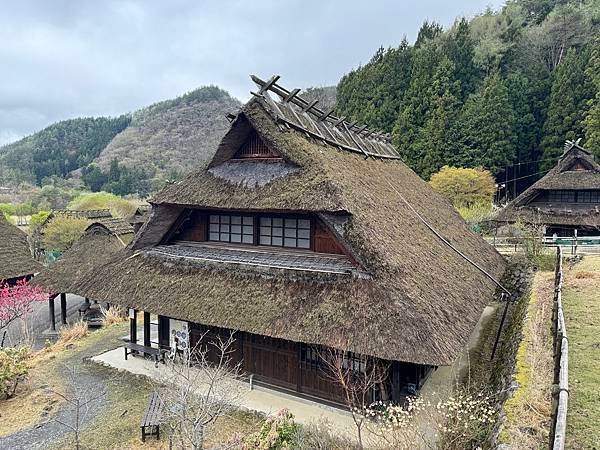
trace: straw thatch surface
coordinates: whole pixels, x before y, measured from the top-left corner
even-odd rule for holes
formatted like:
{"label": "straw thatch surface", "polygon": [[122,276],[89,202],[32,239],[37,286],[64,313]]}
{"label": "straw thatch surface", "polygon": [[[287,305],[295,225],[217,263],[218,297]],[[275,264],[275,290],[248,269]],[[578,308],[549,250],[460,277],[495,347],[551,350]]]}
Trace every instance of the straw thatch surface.
{"label": "straw thatch surface", "polygon": [[[253,100],[246,105],[223,140],[210,167],[215,168],[234,154],[253,126],[270,148],[280,154],[287,164],[300,168],[263,185],[247,183],[242,178],[235,183],[214,175],[212,169],[198,170],[179,183],[169,186],[156,196],[151,217],[138,234],[127,255],[119,255],[77,285],[85,295],[181,319],[297,341],[348,349],[389,359],[434,365],[450,365],[465,344],[486,305],[492,300],[495,285],[437,238],[402,201],[396,190],[459,249],[499,279],[505,268],[505,261],[493,248],[471,232],[447,201],[435,192],[411,170],[399,161],[382,161],[321,145],[296,131],[279,129],[272,114],[260,100]],[[347,278],[331,281],[295,279],[277,271],[261,274],[246,272],[239,268],[206,266],[183,259],[157,258],[145,249],[159,243],[184,206],[211,208],[290,211],[334,214],[342,212],[349,217],[340,234],[371,278]]]}
{"label": "straw thatch surface", "polygon": [[[495,221],[502,223],[512,223],[521,221],[525,223],[590,227],[600,227],[600,210],[596,204],[569,204],[565,206],[535,203],[535,198],[546,191],[555,190],[600,190],[600,166],[594,159],[590,152],[575,143],[568,143],[569,145],[555,167],[510,203],[497,214]],[[574,165],[585,167],[588,170],[571,170]]]}
{"label": "straw thatch surface", "polygon": [[[86,230],[85,234],[68,249],[58,260],[42,270],[39,275],[34,278],[33,283],[40,286],[50,292],[57,293],[67,292],[76,294],[80,294],[76,287],[77,282],[88,275],[94,268],[106,263],[119,251],[124,249],[130,242],[133,236],[132,226],[121,219],[104,219],[104,220],[90,224]],[[106,221],[113,227],[114,231],[107,227]],[[120,220],[124,224],[116,224],[114,220]]]}
{"label": "straw thatch surface", "polygon": [[39,272],[42,267],[38,262],[33,259],[26,234],[15,226],[9,223],[0,211],[0,281],[14,278],[23,277]]}

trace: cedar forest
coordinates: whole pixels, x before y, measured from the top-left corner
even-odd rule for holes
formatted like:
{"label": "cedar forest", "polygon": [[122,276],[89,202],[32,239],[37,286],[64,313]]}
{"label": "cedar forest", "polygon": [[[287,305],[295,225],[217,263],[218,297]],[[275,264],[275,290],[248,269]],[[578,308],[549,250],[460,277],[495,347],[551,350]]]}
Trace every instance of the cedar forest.
{"label": "cedar forest", "polygon": [[425,180],[445,165],[468,167],[483,167],[490,170],[499,181],[517,179],[520,185],[528,186],[554,165],[563,148],[565,140],[581,138],[588,148],[600,157],[600,36],[595,38],[600,28],[600,1],[534,0],[511,0],[499,11],[488,10],[470,20],[461,18],[445,33],[437,23],[424,22],[412,47],[404,38],[398,47],[378,50],[369,62],[343,77],[337,88],[337,108],[340,114],[392,134],[393,140],[406,162]]}

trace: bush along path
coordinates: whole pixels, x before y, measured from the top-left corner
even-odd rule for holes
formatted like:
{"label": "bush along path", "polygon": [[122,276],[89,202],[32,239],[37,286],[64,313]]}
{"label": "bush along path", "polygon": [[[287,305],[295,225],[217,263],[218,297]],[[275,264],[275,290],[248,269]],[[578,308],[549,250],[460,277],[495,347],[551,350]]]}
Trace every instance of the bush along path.
{"label": "bush along path", "polygon": [[[109,391],[113,373],[103,370],[99,370],[97,365],[88,361],[90,357],[116,347],[120,344],[118,338],[123,332],[123,326],[117,325],[94,333],[78,342],[65,344],[63,349],[48,349],[46,354],[33,356],[42,360],[33,363],[28,382],[32,385],[31,389],[40,391],[44,394],[60,400],[57,411],[47,415],[32,426],[0,438],[0,449],[5,450],[53,448],[63,442],[73,440],[73,427],[83,432],[92,426],[96,420],[106,409],[110,401],[108,396],[100,394]],[[75,407],[77,397],[80,401],[80,408]]]}

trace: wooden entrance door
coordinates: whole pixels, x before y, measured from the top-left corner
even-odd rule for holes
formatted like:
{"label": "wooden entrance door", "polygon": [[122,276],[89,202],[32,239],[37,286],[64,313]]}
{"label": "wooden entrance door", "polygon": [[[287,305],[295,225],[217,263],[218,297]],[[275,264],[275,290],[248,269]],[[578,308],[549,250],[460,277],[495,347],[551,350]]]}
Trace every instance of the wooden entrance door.
{"label": "wooden entrance door", "polygon": [[244,371],[248,374],[252,374],[260,381],[289,389],[297,390],[299,377],[298,362],[298,347],[296,343],[279,339],[275,339],[258,335],[246,334],[243,341]]}

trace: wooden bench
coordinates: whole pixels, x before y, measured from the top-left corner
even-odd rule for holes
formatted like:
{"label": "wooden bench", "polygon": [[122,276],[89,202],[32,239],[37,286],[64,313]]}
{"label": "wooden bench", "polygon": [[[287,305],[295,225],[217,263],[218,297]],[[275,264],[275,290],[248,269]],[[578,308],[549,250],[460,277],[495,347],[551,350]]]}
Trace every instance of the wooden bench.
{"label": "wooden bench", "polygon": [[163,405],[156,390],[150,395],[144,415],[141,422],[141,428],[142,442],[145,442],[146,436],[155,436],[158,441],[160,438],[160,432],[159,428],[161,422]]}
{"label": "wooden bench", "polygon": [[155,361],[155,367],[158,367],[158,363],[162,360],[164,353],[161,349],[146,346],[131,342],[127,342],[123,345],[125,353],[125,360],[128,360],[128,354],[139,353],[151,356]]}

